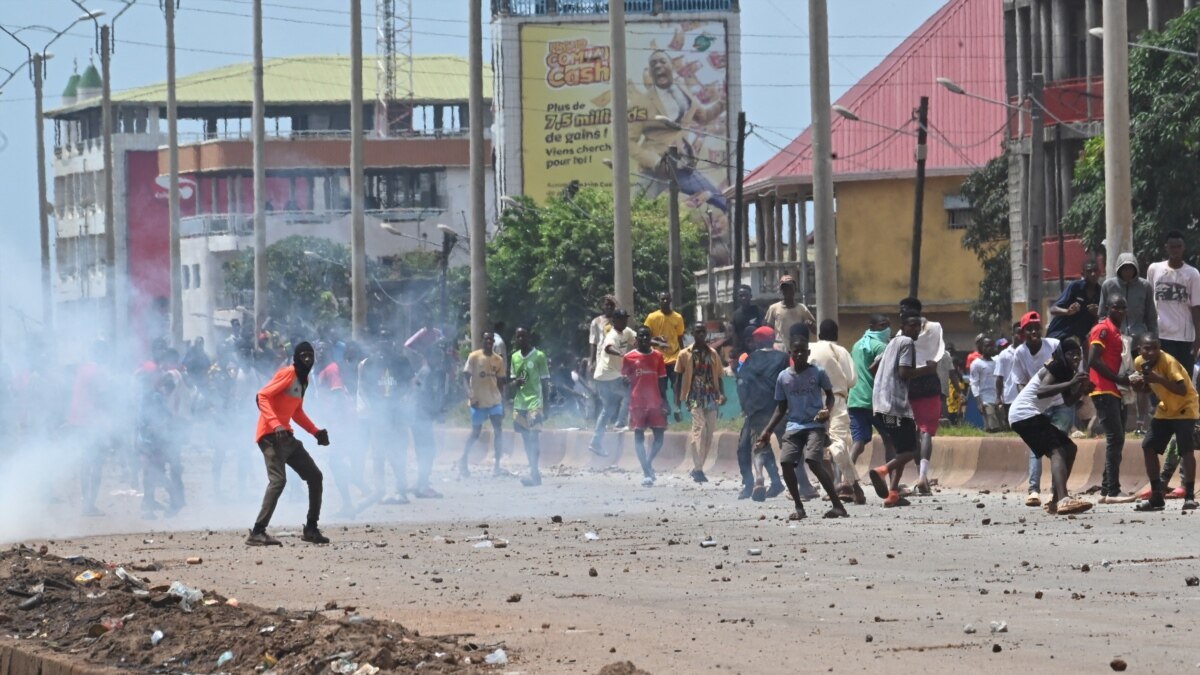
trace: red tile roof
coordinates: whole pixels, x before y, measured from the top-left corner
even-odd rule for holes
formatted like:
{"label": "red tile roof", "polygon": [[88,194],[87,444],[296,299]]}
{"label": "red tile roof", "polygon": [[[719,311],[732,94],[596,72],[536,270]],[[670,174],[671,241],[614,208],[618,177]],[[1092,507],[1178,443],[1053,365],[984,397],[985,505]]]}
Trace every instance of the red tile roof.
{"label": "red tile roof", "polygon": [[[1010,111],[998,105],[949,92],[935,82],[938,77],[949,77],[971,93],[997,100],[1005,100],[1005,68],[1003,3],[998,0],[950,0],[875,68],[836,101],[863,119],[890,127],[916,131],[915,112],[921,96],[930,96],[927,171],[932,175],[966,174],[1001,153],[1005,127]],[[914,137],[845,118],[834,113],[832,127],[835,181],[859,180],[914,173]],[[811,126],[768,161],[752,171],[745,180],[747,190],[764,189],[782,185],[811,183]]]}

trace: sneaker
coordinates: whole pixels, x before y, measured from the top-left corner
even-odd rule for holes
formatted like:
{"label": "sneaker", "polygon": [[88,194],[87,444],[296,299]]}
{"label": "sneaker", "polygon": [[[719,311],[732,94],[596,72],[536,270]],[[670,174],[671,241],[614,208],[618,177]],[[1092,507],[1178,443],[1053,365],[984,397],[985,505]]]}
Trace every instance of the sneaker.
{"label": "sneaker", "polygon": [[886,508],[890,508],[904,506],[909,506],[910,502],[900,495],[898,491],[889,493],[884,500],[883,505]]}
{"label": "sneaker", "polygon": [[1186,498],[1186,489],[1181,486],[1169,491],[1164,495],[1166,499],[1182,499]]}
{"label": "sneaker", "polygon": [[1036,491],[1030,491],[1025,501],[1025,505],[1029,507],[1037,507],[1041,505],[1040,494]]}
{"label": "sneaker", "polygon": [[1192,499],[1187,499],[1183,502],[1182,509],[1184,511],[1196,510],[1198,506],[1196,500]]}
{"label": "sneaker", "polygon": [[1139,501],[1135,506],[1135,511],[1142,512],[1152,512],[1164,510],[1165,506],[1164,499],[1160,496],[1156,498],[1152,495],[1151,499]]}
{"label": "sneaker", "polygon": [[256,532],[252,530],[245,542],[247,546],[283,546],[280,541],[272,537],[265,532]]}
{"label": "sneaker", "polygon": [[540,475],[533,475],[526,477],[522,477],[520,481],[523,486],[530,487],[540,486],[542,483]]}
{"label": "sneaker", "polygon": [[655,483],[655,478],[652,476],[645,476],[640,483],[644,487],[652,487]]}
{"label": "sneaker", "polygon": [[699,483],[705,482],[700,478],[704,475],[699,471],[694,470],[689,472],[689,476],[693,479],[694,482]]}
{"label": "sneaker", "polygon": [[856,482],[851,485],[853,496],[853,503],[856,505],[864,505],[866,502],[865,495],[861,485]]}
{"label": "sneaker", "polygon": [[320,544],[326,544],[330,543],[329,538],[325,537],[317,527],[308,527],[306,526],[303,531],[302,536],[302,540],[309,543]]}
{"label": "sneaker", "polygon": [[380,504],[391,505],[400,505],[407,504],[410,502],[403,493],[397,492],[381,500]]}
{"label": "sneaker", "polygon": [[878,497],[882,499],[887,499],[890,497],[886,481],[887,471],[886,467],[880,467],[869,470],[868,474]]}
{"label": "sneaker", "polygon": [[776,482],[770,485],[765,494],[765,498],[773,498],[785,492],[787,488],[782,483]]}
{"label": "sneaker", "polygon": [[1147,485],[1144,489],[1137,494],[1137,499],[1142,500],[1146,500],[1150,499],[1153,490],[1151,486]]}
{"label": "sneaker", "polygon": [[751,497],[754,489],[753,486],[744,486],[742,490],[739,493],[737,499],[742,501]]}
{"label": "sneaker", "polygon": [[608,457],[608,452],[601,447],[594,445],[589,445],[588,450],[594,454],[600,457]]}
{"label": "sneaker", "polygon": [[443,495],[430,487],[427,487],[419,489],[413,491],[416,498],[423,499],[439,499],[443,497]]}
{"label": "sneaker", "polygon": [[1093,507],[1092,503],[1084,500],[1072,497],[1065,497],[1055,504],[1052,509],[1048,509],[1049,513],[1061,515],[1070,515],[1084,512],[1089,510]]}
{"label": "sneaker", "polygon": [[619,426],[613,426],[612,431],[614,433],[623,433],[628,431],[630,429],[626,426],[617,425]]}

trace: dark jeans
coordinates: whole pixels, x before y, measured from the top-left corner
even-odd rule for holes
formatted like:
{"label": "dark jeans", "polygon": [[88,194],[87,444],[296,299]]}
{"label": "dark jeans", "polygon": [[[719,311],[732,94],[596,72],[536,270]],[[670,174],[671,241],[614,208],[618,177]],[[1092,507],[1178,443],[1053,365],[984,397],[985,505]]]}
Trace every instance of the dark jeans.
{"label": "dark jeans", "polygon": [[1120,484],[1119,473],[1125,437],[1124,418],[1124,407],[1119,396],[1104,394],[1091,397],[1096,410],[1097,416],[1104,429],[1106,437],[1106,448],[1105,463],[1101,488],[1101,496],[1120,496]]}
{"label": "dark jeans", "polygon": [[277,439],[274,434],[269,434],[259,441],[258,445],[263,454],[269,481],[260,512],[254,526],[255,532],[263,532],[267,527],[286,484],[286,467],[290,467],[308,484],[309,502],[306,527],[316,527],[319,519],[322,499],[323,476],[316,464],[301,442],[292,435],[288,435],[283,439]]}
{"label": "dark jeans", "polygon": [[[752,468],[752,460],[754,445],[774,413],[774,409],[769,409],[765,412],[745,418],[739,437],[737,456],[739,468],[744,486],[748,488],[753,488],[755,481]],[[781,481],[774,453],[770,453],[765,462],[765,469],[772,483],[777,484]],[[777,426],[775,434],[778,440],[782,443],[783,430],[786,425],[786,421]]]}
{"label": "dark jeans", "polygon": [[1160,338],[1160,343],[1161,349],[1175,358],[1190,376],[1193,372],[1195,362],[1192,342],[1169,340]]}

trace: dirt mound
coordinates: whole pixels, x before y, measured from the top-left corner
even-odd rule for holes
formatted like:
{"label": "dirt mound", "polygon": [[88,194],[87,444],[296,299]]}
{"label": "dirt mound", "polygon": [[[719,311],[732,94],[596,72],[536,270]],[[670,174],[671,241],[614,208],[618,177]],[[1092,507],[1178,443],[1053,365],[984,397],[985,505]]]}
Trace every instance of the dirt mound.
{"label": "dirt mound", "polygon": [[606,665],[599,671],[598,675],[650,675],[650,673],[644,670],[638,668],[630,661],[616,662]]}
{"label": "dirt mound", "polygon": [[22,546],[0,553],[0,640],[40,647],[92,664],[113,666],[133,672],[249,672],[272,669],[276,672],[335,673],[415,672],[458,673],[480,671],[489,647],[462,645],[445,638],[423,637],[397,623],[374,620],[355,614],[353,607],[327,606],[328,613],[268,610],[180,584],[153,586],[130,569],[80,556],[64,558]]}

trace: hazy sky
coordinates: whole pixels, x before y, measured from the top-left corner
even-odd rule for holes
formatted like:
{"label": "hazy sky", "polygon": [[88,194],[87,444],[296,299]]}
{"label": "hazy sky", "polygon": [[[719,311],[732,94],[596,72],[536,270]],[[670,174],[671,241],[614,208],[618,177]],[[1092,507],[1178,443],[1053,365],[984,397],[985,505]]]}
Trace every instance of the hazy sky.
{"label": "hazy sky", "polygon": [[[802,0],[742,0],[743,101],[747,117],[771,143],[782,146],[810,123],[806,1]],[[37,282],[38,243],[32,84],[23,72],[0,92],[0,224],[6,237],[0,249],[0,323],[6,333],[20,320],[13,307],[37,315],[38,300],[27,284]],[[829,3],[831,44],[831,79],[834,99],[868,72],[946,0],[834,0]],[[181,0],[177,20],[177,71],[181,75],[251,59],[251,0]],[[344,0],[264,0],[264,56],[269,57],[305,54],[349,54],[348,3]],[[165,80],[164,23],[158,0],[140,0],[117,21],[112,69],[114,91]],[[414,53],[467,55],[467,16],[470,0],[413,0]],[[45,88],[47,109],[55,106],[76,61],[82,72],[96,43],[91,21],[77,24],[52,47]],[[1,1],[0,23],[10,30],[37,23],[60,31],[81,14],[71,0]],[[25,49],[0,33],[0,67],[15,69],[26,59]],[[747,168],[754,168],[777,151],[764,141],[753,137],[747,144]],[[374,52],[374,2],[364,0],[364,51]],[[124,4],[124,0],[85,0],[87,8],[107,11],[106,22]],[[34,29],[19,33],[33,47],[40,48],[53,34]],[[53,144],[52,129],[47,127],[47,144]]]}

